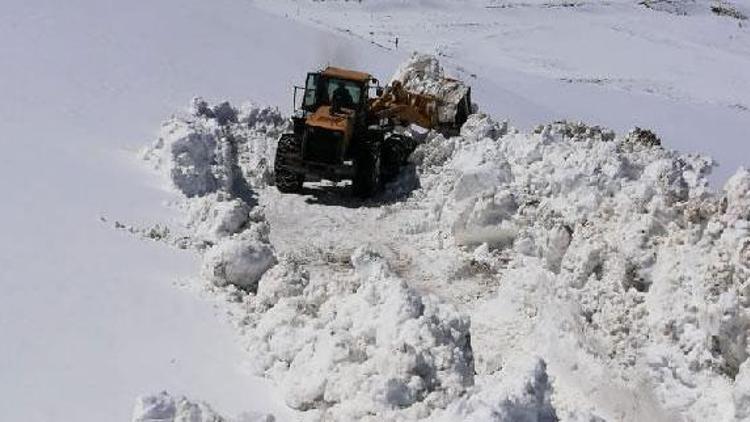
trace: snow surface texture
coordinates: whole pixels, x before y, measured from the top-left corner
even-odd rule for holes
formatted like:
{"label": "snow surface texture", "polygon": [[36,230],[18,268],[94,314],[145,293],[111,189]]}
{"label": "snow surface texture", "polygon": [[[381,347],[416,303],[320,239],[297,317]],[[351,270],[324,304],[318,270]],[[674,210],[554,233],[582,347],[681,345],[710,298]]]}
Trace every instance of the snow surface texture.
{"label": "snow surface texture", "polygon": [[[419,178],[417,188],[391,204],[362,210],[306,203],[303,195],[282,196],[266,185],[268,165],[281,118],[261,131],[239,117],[224,124],[200,111],[179,122],[202,134],[215,126],[227,128],[226,137],[235,140],[236,160],[215,152],[207,166],[202,151],[188,168],[211,167],[199,180],[228,180],[226,168],[237,165],[266,207],[277,207],[265,216],[272,221],[297,211],[287,205],[307,207],[299,212],[312,218],[320,206],[327,220],[341,219],[340,231],[321,229],[341,250],[332,251],[326,264],[315,264],[294,253],[305,247],[306,239],[295,235],[273,246],[284,249],[275,266],[244,252],[257,246],[228,246],[207,274],[241,329],[256,370],[275,380],[284,391],[286,402],[309,420],[414,420],[733,420],[750,418],[749,364],[747,344],[750,266],[750,172],[741,168],[720,191],[711,190],[706,179],[714,164],[706,157],[665,150],[654,133],[638,128],[621,137],[606,128],[562,121],[537,127],[532,133],[523,133],[484,114],[473,114],[455,138],[429,133],[411,157]],[[241,242],[246,231],[256,244],[268,247],[269,229],[259,210],[241,223],[242,204],[215,208],[211,202],[225,202],[222,191],[201,197],[210,211],[192,215],[223,215],[221,224],[200,222],[191,224],[213,251],[230,239]],[[189,161],[175,159],[169,146],[187,141],[185,132],[170,129],[147,155],[160,164],[178,187],[187,171],[171,171]],[[443,261],[459,262],[466,258],[466,265],[448,271]],[[237,264],[237,279],[219,270]],[[295,233],[271,224],[270,232]],[[407,182],[405,174],[388,189]],[[454,293],[467,285],[468,296]],[[200,186],[228,186],[216,181]],[[306,230],[316,230],[313,224],[302,222]]]}

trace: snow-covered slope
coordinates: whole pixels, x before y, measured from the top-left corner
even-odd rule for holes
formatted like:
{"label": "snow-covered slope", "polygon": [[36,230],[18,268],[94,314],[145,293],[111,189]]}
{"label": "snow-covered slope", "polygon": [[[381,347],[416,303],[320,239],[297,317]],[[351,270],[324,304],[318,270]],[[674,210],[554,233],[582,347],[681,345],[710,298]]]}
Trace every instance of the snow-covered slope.
{"label": "snow-covered slope", "polygon": [[[302,79],[304,71],[334,60],[357,66],[359,58],[354,51],[368,51],[368,45],[297,25],[259,11],[242,1],[123,2],[110,0],[3,1],[0,16],[0,90],[4,99],[0,102],[0,187],[3,193],[0,232],[0,421],[84,421],[129,420],[136,395],[164,390],[209,400],[220,411],[231,414],[251,408],[276,409],[271,387],[244,373],[245,359],[232,332],[210,303],[171,285],[197,275],[198,264],[193,256],[136,239],[112,228],[116,221],[146,227],[181,217],[162,204],[177,197],[133,159],[134,153],[154,132],[157,123],[197,93],[230,98],[249,97],[288,108],[292,98],[288,87]],[[392,68],[393,59],[374,50],[367,54],[373,61],[361,65],[380,72]]]}

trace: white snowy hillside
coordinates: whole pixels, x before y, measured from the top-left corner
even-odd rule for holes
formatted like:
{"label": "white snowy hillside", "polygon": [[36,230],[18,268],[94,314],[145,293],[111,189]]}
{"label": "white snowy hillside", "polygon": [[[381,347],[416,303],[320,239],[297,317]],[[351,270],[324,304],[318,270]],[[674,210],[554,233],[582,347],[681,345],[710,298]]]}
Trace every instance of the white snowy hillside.
{"label": "white snowy hillside", "polygon": [[[56,422],[130,421],[136,395],[167,391],[209,401],[216,410],[229,415],[251,410],[273,413],[283,421],[283,401],[277,399],[270,384],[247,374],[246,360],[235,334],[212,302],[176,286],[196,277],[200,264],[194,256],[111,229],[116,221],[147,227],[181,218],[181,214],[163,204],[180,198],[143,167],[135,152],[150,138],[159,122],[198,93],[224,98],[252,98],[265,103],[290,107],[290,86],[302,80],[304,72],[334,60],[380,73],[391,72],[398,60],[366,44],[288,22],[236,0],[139,2],[108,0],[8,0],[1,2],[0,25],[0,190],[0,365],[0,421]],[[360,60],[351,51],[366,52],[370,62]]]}
{"label": "white snowy hillside", "polygon": [[[526,133],[484,114],[471,115],[458,136],[412,133],[419,143],[408,167],[377,197],[364,201],[353,199],[345,185],[310,184],[301,195],[280,194],[269,182],[276,138],[289,125],[278,110],[248,104],[238,107],[195,99],[190,108],[169,120],[143,156],[184,194],[185,223],[172,228],[158,240],[201,254],[206,290],[219,298],[239,330],[255,373],[271,380],[299,420],[410,420],[543,421],[744,420],[750,417],[750,368],[747,343],[750,269],[750,172],[741,168],[720,190],[709,188],[710,158],[666,149],[652,132],[640,129],[618,134],[602,127],[572,122],[545,123]],[[415,55],[397,73],[439,78],[444,71],[433,57]],[[136,410],[135,420],[150,420]]]}

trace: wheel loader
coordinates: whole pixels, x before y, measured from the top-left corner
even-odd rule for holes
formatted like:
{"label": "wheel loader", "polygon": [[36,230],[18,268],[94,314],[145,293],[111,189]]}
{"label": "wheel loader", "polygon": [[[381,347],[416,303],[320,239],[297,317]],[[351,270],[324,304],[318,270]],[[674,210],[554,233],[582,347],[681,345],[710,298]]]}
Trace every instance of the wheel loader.
{"label": "wheel loader", "polygon": [[[402,134],[402,128],[412,125],[448,132],[456,132],[471,113],[470,88],[453,79],[442,79],[438,96],[407,89],[403,81],[395,80],[384,88],[372,74],[330,66],[321,71],[308,73],[304,87],[294,86],[294,110],[291,132],[282,134],[278,141],[274,167],[275,183],[281,193],[299,193],[304,182],[325,179],[334,181],[351,180],[353,194],[368,198],[378,192],[384,182],[396,176],[416,146],[414,139]],[[296,97],[301,91],[301,100],[299,105]]]}

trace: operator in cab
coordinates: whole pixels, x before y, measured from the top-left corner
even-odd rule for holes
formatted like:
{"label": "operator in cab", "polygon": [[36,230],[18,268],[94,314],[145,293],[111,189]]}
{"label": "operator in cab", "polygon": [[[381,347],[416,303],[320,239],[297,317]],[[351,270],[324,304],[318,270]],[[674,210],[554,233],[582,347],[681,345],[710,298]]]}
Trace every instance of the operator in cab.
{"label": "operator in cab", "polygon": [[339,113],[342,107],[352,109],[354,108],[354,101],[348,89],[346,89],[343,82],[331,82],[337,86],[332,93],[331,98],[331,111],[335,113]]}

